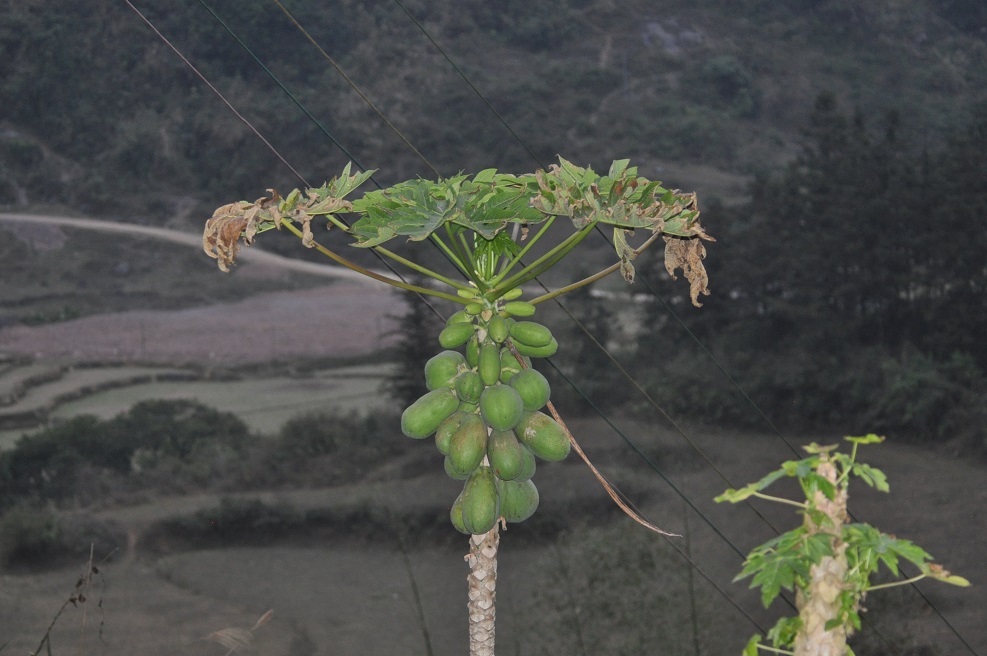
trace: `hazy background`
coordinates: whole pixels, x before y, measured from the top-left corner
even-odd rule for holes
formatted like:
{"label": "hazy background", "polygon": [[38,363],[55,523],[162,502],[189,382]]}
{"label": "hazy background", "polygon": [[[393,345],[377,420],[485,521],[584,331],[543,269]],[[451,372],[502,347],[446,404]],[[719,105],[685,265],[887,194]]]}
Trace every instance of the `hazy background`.
{"label": "hazy background", "polygon": [[[512,653],[732,653],[787,609],[763,610],[745,584],[731,584],[744,551],[775,533],[750,511],[715,507],[712,496],[765,474],[806,442],[874,431],[890,438],[863,458],[888,469],[893,495],[858,494],[860,519],[918,543],[979,586],[963,591],[928,585],[873,600],[856,653],[984,654],[983,483],[987,417],[987,261],[987,9],[979,2],[797,0],[766,2],[381,2],[282,3],[336,63],[326,60],[274,2],[164,2],[134,3],[310,184],[320,184],[349,162],[375,169],[378,184],[490,168],[526,173],[564,158],[605,171],[612,159],[629,157],[644,175],[699,194],[709,244],[710,295],[701,309],[690,308],[684,281],[670,281],[657,257],[642,256],[633,286],[614,279],[563,301],[650,395],[643,397],[558,306],[538,312],[564,345],[545,373],[589,454],[657,522],[687,536],[662,543],[627,526],[577,460],[538,469],[543,509],[504,536],[499,642]],[[459,488],[442,475],[435,450],[400,436],[396,420],[434,343],[437,319],[419,303],[325,270],[248,256],[227,276],[195,246],[204,220],[220,205],[304,184],[125,3],[0,0],[0,568],[0,643],[22,652],[35,648],[91,551],[102,564],[82,607],[59,620],[55,652],[77,643],[103,653],[224,653],[213,632],[276,612],[252,637],[274,653],[460,653],[465,646],[463,542],[445,516]],[[543,281],[551,287],[612,262],[612,248],[600,239]],[[264,234],[259,249],[323,265],[288,234]],[[416,148],[415,153],[343,77],[339,69]],[[714,636],[698,630],[714,619],[725,627]],[[784,531],[793,516],[769,516]]]}

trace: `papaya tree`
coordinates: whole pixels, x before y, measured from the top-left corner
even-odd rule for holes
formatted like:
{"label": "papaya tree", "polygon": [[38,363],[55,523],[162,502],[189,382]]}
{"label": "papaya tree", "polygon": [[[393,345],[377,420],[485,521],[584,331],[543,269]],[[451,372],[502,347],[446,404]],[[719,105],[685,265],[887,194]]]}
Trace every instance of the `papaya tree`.
{"label": "papaya tree", "polygon": [[[847,640],[860,627],[864,600],[869,592],[912,583],[927,578],[965,587],[970,583],[933,562],[930,554],[909,540],[884,533],[867,523],[848,521],[849,486],[854,477],[882,493],[890,490],[883,471],[856,459],[860,445],[881,443],[885,438],[870,434],[865,436],[844,438],[852,445],[849,453],[840,452],[837,445],[820,446],[814,443],[804,447],[809,455],[804,459],[786,462],[777,470],[742,488],[725,490],[715,501],[737,503],[755,497],[795,507],[802,516],[802,524],[754,548],[749,554],[737,579],[751,578],[751,587],[760,587],[762,602],[766,609],[784,589],[795,592],[798,616],[781,618],[766,636],[754,635],[743,650],[743,656],[757,656],[762,653],[802,656],[853,656]],[[806,498],[802,501],[773,496],[764,492],[770,485],[784,478],[795,478]],[[873,576],[883,568],[899,580],[882,583],[872,583]],[[910,578],[900,578],[903,563],[909,563],[919,572]]]}
{"label": "papaya tree", "polygon": [[[440,351],[424,364],[424,394],[405,409],[400,420],[403,434],[418,440],[433,437],[449,477],[463,481],[463,490],[451,505],[450,518],[454,528],[468,536],[470,653],[477,656],[494,654],[496,563],[501,523],[524,521],[535,512],[540,498],[533,480],[537,461],[562,461],[574,446],[614,500],[639,522],[660,531],[629,509],[583,454],[550,401],[551,389],[545,377],[531,366],[532,360],[554,355],[560,346],[549,328],[533,320],[538,305],[619,271],[627,282],[634,281],[634,258],[661,239],[669,275],[680,269],[688,281],[693,305],[700,306],[698,296],[708,294],[704,242],[712,240],[700,226],[696,195],[668,189],[639,175],[627,160],[614,161],[605,176],[561,159],[557,165],[522,176],[490,170],[433,181],[418,179],[371,191],[353,200],[347,199],[374,171],[351,173],[350,166],[321,187],[280,194],[275,191],[253,202],[242,201],[220,207],[205,224],[203,247],[225,272],[233,264],[241,244],[251,244],[257,235],[272,229],[286,230],[339,264],[395,287],[457,304],[437,337]],[[611,228],[616,262],[596,273],[534,297],[524,299],[522,287],[561,262],[594,230]],[[349,246],[372,250],[418,279],[431,279],[435,286],[411,283],[366,269],[317,240],[312,225],[318,218],[332,232],[343,233]],[[431,241],[456,273],[447,275],[384,246],[394,240]],[[572,230],[549,230],[561,219],[571,224]],[[636,233],[644,234],[636,248],[630,244]]]}

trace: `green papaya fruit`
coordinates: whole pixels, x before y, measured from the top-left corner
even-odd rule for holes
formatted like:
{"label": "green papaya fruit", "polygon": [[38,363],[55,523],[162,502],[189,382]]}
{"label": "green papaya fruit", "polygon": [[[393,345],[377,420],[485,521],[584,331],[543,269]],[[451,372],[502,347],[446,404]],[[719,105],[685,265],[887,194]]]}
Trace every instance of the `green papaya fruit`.
{"label": "green papaya fruit", "polygon": [[436,431],[435,436],[436,447],[442,455],[447,455],[449,450],[449,446],[452,436],[459,427],[466,415],[462,410],[457,410],[439,425]]}
{"label": "green papaya fruit", "polygon": [[471,323],[452,323],[443,328],[440,333],[438,340],[441,346],[446,349],[450,349],[458,347],[466,343],[475,332],[475,326]]}
{"label": "green papaya fruit", "polygon": [[500,515],[499,498],[494,474],[488,466],[481,466],[474,471],[467,480],[462,493],[462,523],[469,533],[475,535],[481,535],[491,530],[495,525]]}
{"label": "green papaya fruit", "polygon": [[508,522],[515,523],[523,521],[531,517],[539,506],[539,493],[534,483],[530,479],[522,481],[501,481],[498,486],[500,496],[500,515]]}
{"label": "green papaya fruit", "polygon": [[547,461],[560,461],[568,455],[570,448],[570,442],[563,428],[552,417],[541,412],[526,412],[515,429],[515,433],[519,441],[538,457]]}
{"label": "green papaya fruit", "polygon": [[510,301],[514,300],[518,298],[522,295],[523,291],[520,287],[516,287],[509,290],[502,294],[501,300],[506,301]]}
{"label": "green papaya fruit", "polygon": [[478,412],[478,403],[470,403],[465,401],[460,404],[459,410],[465,413],[474,414]]}
{"label": "green papaya fruit", "polygon": [[498,383],[501,371],[500,350],[498,346],[490,340],[480,345],[477,368],[480,377],[484,385],[489,386]]}
{"label": "green papaya fruit", "polygon": [[479,406],[483,421],[494,430],[511,430],[518,424],[524,411],[523,401],[518,393],[510,385],[498,384],[486,387],[481,395]]}
{"label": "green papaya fruit", "polygon": [[426,389],[432,390],[451,386],[461,367],[466,367],[466,361],[462,354],[456,351],[445,350],[429,359],[426,363],[424,369]]}
{"label": "green papaya fruit", "polygon": [[541,347],[532,347],[526,344],[513,340],[511,340],[520,354],[525,356],[532,357],[545,358],[550,357],[556,353],[558,349],[558,341],[553,337],[548,345]]}
{"label": "green papaya fruit", "polygon": [[512,376],[508,382],[509,386],[515,389],[521,397],[526,411],[532,411],[539,410],[544,407],[550,398],[551,392],[550,384],[543,374],[534,369],[529,368],[523,370]]}
{"label": "green papaya fruit", "polygon": [[472,318],[466,310],[465,310],[460,310],[452,314],[446,321],[446,326],[451,325],[457,323],[472,323]]}
{"label": "green papaya fruit", "polygon": [[478,302],[473,302],[465,305],[464,311],[467,315],[474,316],[478,315],[484,310],[484,305]]}
{"label": "green papaya fruit", "polygon": [[444,459],[444,467],[445,471],[450,478],[461,481],[466,480],[471,472],[459,472],[451,463],[450,459],[447,455]]}
{"label": "green papaya fruit", "polygon": [[471,472],[481,463],[486,452],[486,445],[488,434],[487,428],[482,419],[477,415],[466,415],[459,427],[450,440],[448,456],[452,467],[461,474],[467,474]]}
{"label": "green papaya fruit", "polygon": [[436,431],[439,425],[459,408],[460,401],[454,390],[446,387],[428,392],[417,400],[402,413],[401,422],[402,432],[409,437],[417,439],[422,439],[431,435]]}
{"label": "green papaya fruit", "polygon": [[450,510],[450,520],[456,530],[464,534],[469,535],[470,533],[466,528],[463,522],[463,491],[461,491],[454,502]]}
{"label": "green papaya fruit", "polygon": [[[509,348],[501,348],[501,369],[500,382],[504,383],[508,383],[511,377],[523,369],[523,368]],[[530,358],[522,355],[522,359],[525,363],[525,367],[530,367],[531,363]]]}
{"label": "green papaya fruit", "polygon": [[477,367],[479,358],[480,345],[478,336],[475,334],[471,337],[470,337],[467,343],[465,356],[467,363],[470,367]]}
{"label": "green papaya fruit", "polygon": [[537,468],[535,456],[522,442],[521,446],[522,458],[522,467],[520,473],[515,477],[514,481],[521,481],[531,479],[535,473]]}
{"label": "green papaya fruit", "polygon": [[525,317],[532,316],[535,312],[535,306],[527,302],[521,301],[510,301],[505,304],[503,309],[508,315]]}
{"label": "green papaya fruit", "polygon": [[517,343],[522,343],[527,346],[537,348],[546,346],[552,341],[553,336],[550,330],[545,326],[539,323],[531,321],[516,321],[509,329],[510,337]]}
{"label": "green papaya fruit", "polygon": [[513,431],[494,431],[490,433],[487,442],[487,457],[491,468],[498,478],[505,481],[515,479],[522,473],[524,466],[524,448],[517,439]]}
{"label": "green papaya fruit", "polygon": [[498,344],[502,343],[509,335],[510,327],[506,319],[498,314],[493,316],[488,323],[487,328],[488,334],[493,341]]}
{"label": "green papaya fruit", "polygon": [[461,401],[472,404],[478,403],[484,384],[479,374],[471,370],[462,371],[455,379],[454,387]]}

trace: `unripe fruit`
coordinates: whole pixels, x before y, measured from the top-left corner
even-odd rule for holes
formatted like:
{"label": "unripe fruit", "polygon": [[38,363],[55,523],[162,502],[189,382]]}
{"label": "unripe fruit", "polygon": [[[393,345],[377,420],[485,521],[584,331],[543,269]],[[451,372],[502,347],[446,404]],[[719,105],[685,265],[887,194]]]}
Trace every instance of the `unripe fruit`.
{"label": "unripe fruit", "polygon": [[487,327],[488,333],[490,337],[495,343],[500,344],[509,336],[510,326],[505,318],[499,315],[495,315],[489,320]]}
{"label": "unripe fruit", "polygon": [[484,384],[479,374],[471,370],[467,370],[460,373],[456,378],[454,382],[455,389],[461,401],[471,404],[478,403]]}
{"label": "unripe fruit", "polygon": [[467,363],[470,367],[477,367],[479,358],[479,352],[480,346],[478,336],[474,334],[469,339],[465,350],[466,354],[465,356]]}
{"label": "unripe fruit", "polygon": [[505,304],[503,309],[508,315],[525,317],[532,316],[535,312],[535,306],[527,302],[521,301],[512,301]]}
{"label": "unripe fruit", "polygon": [[453,435],[459,427],[466,415],[463,411],[457,410],[440,424],[435,433],[435,440],[437,449],[444,455],[448,455],[450,442]]}
{"label": "unripe fruit", "polygon": [[424,368],[425,382],[428,391],[451,386],[461,367],[466,365],[465,359],[460,352],[446,350],[434,356],[427,361]]}
{"label": "unripe fruit", "polygon": [[[517,373],[523,368],[509,348],[501,348],[501,370],[500,381],[503,383],[508,383],[511,377]],[[526,367],[530,368],[531,364],[530,359],[522,355]]]}
{"label": "unripe fruit", "polygon": [[518,424],[524,411],[523,401],[518,393],[511,387],[501,384],[496,384],[485,389],[481,395],[479,407],[482,416],[487,425],[496,430],[511,430]]}
{"label": "unripe fruit", "polygon": [[523,291],[520,287],[516,287],[509,290],[502,295],[501,298],[504,301],[509,301],[514,300],[518,298],[522,295]]}
{"label": "unripe fruit", "polygon": [[524,454],[525,448],[521,445],[512,431],[494,431],[488,436],[487,447],[487,456],[491,468],[499,479],[507,481],[515,479],[522,473],[524,466]]}
{"label": "unripe fruit", "polygon": [[472,319],[469,315],[465,310],[460,310],[452,314],[446,321],[446,326],[451,325],[457,323],[471,323]]}
{"label": "unripe fruit", "polygon": [[409,437],[420,439],[427,437],[436,431],[439,425],[458,409],[460,402],[455,392],[447,387],[429,392],[417,400],[402,413],[401,422],[402,432]]}
{"label": "unripe fruit", "polygon": [[500,355],[500,348],[490,340],[480,346],[477,368],[480,377],[484,385],[493,385],[497,383],[499,379],[501,370]]}
{"label": "unripe fruit", "polygon": [[534,369],[529,368],[521,371],[511,377],[508,384],[517,391],[523,401],[525,411],[531,411],[540,410],[550,400],[551,390],[549,382],[541,373]]}
{"label": "unripe fruit", "polygon": [[538,457],[547,461],[560,461],[568,455],[570,448],[570,442],[563,428],[552,417],[540,412],[527,412],[514,430],[519,441]]}
{"label": "unripe fruit", "polygon": [[451,467],[461,474],[467,474],[472,471],[481,463],[486,452],[486,445],[488,433],[487,428],[482,419],[477,415],[467,415],[461,423],[458,429],[453,435],[450,441],[448,455]]}
{"label": "unripe fruit", "polygon": [[450,323],[440,332],[438,340],[440,344],[443,348],[450,349],[458,347],[467,342],[474,333],[474,327],[472,323]]}
{"label": "unripe fruit", "polygon": [[512,340],[518,352],[522,355],[530,357],[545,358],[554,355],[558,349],[558,341],[553,337],[548,345],[541,347],[534,347]]}
{"label": "unripe fruit", "polygon": [[523,481],[503,481],[497,486],[500,494],[500,515],[508,522],[517,523],[525,520],[533,515],[539,505],[539,495],[537,489],[531,480]]}
{"label": "unripe fruit", "polygon": [[484,308],[483,304],[476,302],[465,305],[464,312],[469,315],[474,316],[478,315],[482,312]]}
{"label": "unripe fruit", "polygon": [[545,326],[539,323],[531,321],[519,321],[512,324],[509,331],[511,337],[516,343],[522,343],[527,346],[532,347],[545,347],[552,341],[553,336],[550,330]]}
{"label": "unripe fruit", "polygon": [[481,535],[491,530],[498,520],[500,513],[500,503],[494,475],[489,467],[481,466],[467,479],[462,496],[462,522],[467,531],[474,535]]}
{"label": "unripe fruit", "polygon": [[463,492],[462,490],[454,502],[450,510],[450,518],[451,522],[458,532],[469,535],[470,534],[463,522],[462,507],[463,509]]}
{"label": "unripe fruit", "polygon": [[472,472],[460,472],[455,469],[451,462],[450,458],[447,455],[444,459],[444,469],[448,476],[454,480],[466,480]]}

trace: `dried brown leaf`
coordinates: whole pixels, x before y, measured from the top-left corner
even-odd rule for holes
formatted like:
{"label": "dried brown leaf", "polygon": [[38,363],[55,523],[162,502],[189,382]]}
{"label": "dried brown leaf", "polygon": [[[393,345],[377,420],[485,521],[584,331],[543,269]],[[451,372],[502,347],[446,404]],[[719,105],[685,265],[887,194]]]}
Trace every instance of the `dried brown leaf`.
{"label": "dried brown leaf", "polygon": [[703,263],[706,253],[705,247],[700,238],[683,238],[663,236],[666,243],[665,252],[665,269],[674,281],[676,277],[674,271],[680,267],[690,284],[690,296],[693,305],[697,307],[703,306],[698,300],[699,295],[711,295],[708,286],[708,277]]}
{"label": "dried brown leaf", "polygon": [[[229,266],[233,264],[239,249],[239,243],[241,236],[250,224],[250,220],[246,215],[246,210],[251,207],[249,203],[239,202],[222,206],[216,210],[211,218],[206,222],[203,234],[203,248],[206,254],[216,260],[220,269],[225,272],[229,272]],[[253,235],[251,233],[244,241],[249,244]]]}

